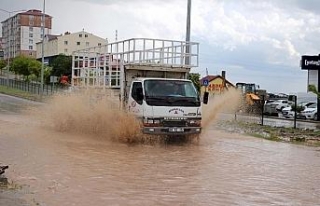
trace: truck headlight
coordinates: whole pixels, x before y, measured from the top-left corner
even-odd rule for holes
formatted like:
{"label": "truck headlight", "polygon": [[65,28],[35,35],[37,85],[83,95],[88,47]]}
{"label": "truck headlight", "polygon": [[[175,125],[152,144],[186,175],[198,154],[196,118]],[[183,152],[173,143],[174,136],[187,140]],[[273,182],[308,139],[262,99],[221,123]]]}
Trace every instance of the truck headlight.
{"label": "truck headlight", "polygon": [[201,120],[189,120],[188,122],[190,126],[199,127],[201,126]]}
{"label": "truck headlight", "polygon": [[155,119],[144,119],[144,126],[149,127],[156,127],[160,126],[160,120],[159,119],[153,120]]}

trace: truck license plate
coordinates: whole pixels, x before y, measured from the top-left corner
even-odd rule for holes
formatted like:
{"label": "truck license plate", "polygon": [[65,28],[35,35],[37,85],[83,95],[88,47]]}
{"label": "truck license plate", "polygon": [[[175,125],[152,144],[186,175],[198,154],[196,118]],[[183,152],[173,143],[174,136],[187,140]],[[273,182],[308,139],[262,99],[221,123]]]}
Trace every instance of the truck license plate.
{"label": "truck license plate", "polygon": [[184,132],[184,128],[169,128],[169,132]]}

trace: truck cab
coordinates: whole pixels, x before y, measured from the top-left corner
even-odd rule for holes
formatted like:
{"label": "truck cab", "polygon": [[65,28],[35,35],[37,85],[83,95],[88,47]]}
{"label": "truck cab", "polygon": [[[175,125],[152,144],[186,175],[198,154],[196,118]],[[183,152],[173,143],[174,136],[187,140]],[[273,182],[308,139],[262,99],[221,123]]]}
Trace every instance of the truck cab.
{"label": "truck cab", "polygon": [[190,80],[182,79],[147,78],[138,78],[132,82],[130,89],[127,107],[128,111],[134,114],[141,119],[143,127],[143,133],[160,135],[162,134],[183,135],[201,133],[201,102],[199,94],[193,84]]}
{"label": "truck cab", "polygon": [[[93,88],[106,94],[110,92],[110,97],[116,95],[119,102],[119,108],[124,109],[133,114],[141,120],[142,129],[144,133],[162,135],[181,135],[196,134],[201,132],[201,103],[199,94],[191,81],[187,79],[191,69],[198,66],[199,56],[199,43],[160,39],[138,38],[134,38],[106,44],[98,47],[86,48],[73,52],[72,60],[72,77],[71,86],[82,88]],[[203,103],[208,102],[208,94],[206,91],[203,97]]]}

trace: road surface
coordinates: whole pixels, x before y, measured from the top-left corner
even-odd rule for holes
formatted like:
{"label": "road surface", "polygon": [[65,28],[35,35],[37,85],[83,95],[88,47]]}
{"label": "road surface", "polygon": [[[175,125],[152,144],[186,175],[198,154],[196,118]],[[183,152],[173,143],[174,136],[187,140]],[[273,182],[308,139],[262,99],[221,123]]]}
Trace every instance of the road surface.
{"label": "road surface", "polygon": [[[294,205],[309,206],[320,205],[320,148],[307,147],[291,144],[274,142],[247,136],[226,133],[215,130],[211,123],[201,137],[199,144],[191,143],[125,144],[98,133],[94,134],[58,131],[48,124],[38,115],[23,110],[34,103],[0,95],[0,163],[7,164],[11,167],[4,173],[10,184],[9,188],[0,188],[0,205],[73,205],[82,206],[93,205],[97,206],[112,205],[284,205],[290,206]],[[34,109],[41,110],[42,105],[34,105]],[[118,118],[114,117],[108,124],[113,124]]]}

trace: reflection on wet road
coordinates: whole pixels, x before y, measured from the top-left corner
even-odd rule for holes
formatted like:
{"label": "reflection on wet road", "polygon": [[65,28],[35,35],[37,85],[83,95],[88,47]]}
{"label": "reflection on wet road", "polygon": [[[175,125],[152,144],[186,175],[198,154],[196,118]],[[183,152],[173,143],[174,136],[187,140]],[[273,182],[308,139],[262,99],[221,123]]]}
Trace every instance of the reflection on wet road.
{"label": "reflection on wet road", "polygon": [[6,177],[22,185],[28,185],[27,190],[23,198],[30,203],[33,199],[41,205],[320,205],[320,149],[289,144],[273,142],[250,137],[220,132],[210,128],[203,135],[199,144],[185,144],[127,145],[109,140],[90,137],[86,135],[76,135],[60,133],[44,127],[37,121],[26,115],[11,115],[0,113],[0,162],[9,164],[11,169],[6,172]]}

